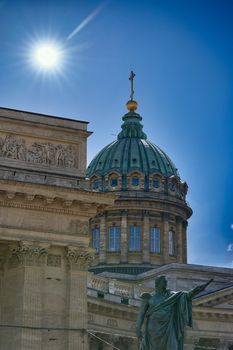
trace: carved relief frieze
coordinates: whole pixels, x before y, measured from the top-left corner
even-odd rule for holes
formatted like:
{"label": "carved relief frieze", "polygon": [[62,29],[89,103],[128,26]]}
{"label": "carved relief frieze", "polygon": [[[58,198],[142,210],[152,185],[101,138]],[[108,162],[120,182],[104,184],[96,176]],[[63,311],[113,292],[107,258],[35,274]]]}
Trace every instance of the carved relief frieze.
{"label": "carved relief frieze", "polygon": [[68,264],[72,269],[85,270],[86,270],[93,260],[95,256],[95,250],[88,247],[84,247],[80,246],[81,247],[67,247],[67,252],[66,256],[67,258]]}
{"label": "carved relief frieze", "polygon": [[16,136],[9,134],[4,136],[0,137],[0,157],[13,159],[31,163],[46,165],[65,168],[78,168],[78,146],[71,145],[67,145],[55,144],[48,142],[34,142],[30,144],[26,140]]}
{"label": "carved relief frieze", "polygon": [[47,249],[41,246],[37,245],[33,245],[27,242],[20,242],[18,245],[11,250],[11,254],[8,261],[8,266],[11,267],[15,267],[18,265],[34,266],[38,266],[42,265],[45,261],[45,258],[48,252]]}

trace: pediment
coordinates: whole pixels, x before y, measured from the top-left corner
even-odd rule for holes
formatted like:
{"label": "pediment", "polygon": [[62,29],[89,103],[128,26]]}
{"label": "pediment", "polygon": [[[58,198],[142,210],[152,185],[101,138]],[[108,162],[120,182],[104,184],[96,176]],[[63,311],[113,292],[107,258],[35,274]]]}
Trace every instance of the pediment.
{"label": "pediment", "polygon": [[224,308],[233,309],[233,285],[227,287],[213,291],[210,292],[194,299],[193,301],[193,305],[196,306],[201,306],[219,308]]}

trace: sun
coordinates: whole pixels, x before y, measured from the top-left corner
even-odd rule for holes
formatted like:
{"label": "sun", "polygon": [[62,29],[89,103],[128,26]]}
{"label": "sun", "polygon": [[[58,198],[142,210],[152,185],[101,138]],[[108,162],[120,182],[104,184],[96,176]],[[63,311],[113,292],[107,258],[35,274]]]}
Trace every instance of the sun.
{"label": "sun", "polygon": [[39,42],[34,44],[32,49],[31,52],[31,62],[35,68],[39,69],[40,71],[49,72],[55,72],[60,70],[63,63],[64,57],[64,53],[61,46],[60,47],[57,43],[51,42]]}
{"label": "sun", "polygon": [[37,64],[41,67],[45,69],[50,69],[57,66],[59,64],[60,54],[59,49],[55,46],[52,44],[42,44],[37,47],[35,51],[35,60]]}

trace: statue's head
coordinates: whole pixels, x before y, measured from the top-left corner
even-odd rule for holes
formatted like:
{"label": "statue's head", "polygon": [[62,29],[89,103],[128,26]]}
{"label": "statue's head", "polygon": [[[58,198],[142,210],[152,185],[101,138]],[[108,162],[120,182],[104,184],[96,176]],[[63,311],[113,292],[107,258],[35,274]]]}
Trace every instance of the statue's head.
{"label": "statue's head", "polygon": [[162,275],[157,277],[156,276],[155,283],[155,287],[158,291],[158,289],[162,289],[162,290],[166,289],[167,285],[167,281],[166,276]]}

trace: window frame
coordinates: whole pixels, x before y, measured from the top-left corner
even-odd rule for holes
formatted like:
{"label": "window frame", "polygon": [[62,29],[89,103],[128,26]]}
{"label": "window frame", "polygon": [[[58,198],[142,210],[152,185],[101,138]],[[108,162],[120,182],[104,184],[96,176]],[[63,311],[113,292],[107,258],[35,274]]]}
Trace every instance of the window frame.
{"label": "window frame", "polygon": [[121,233],[120,226],[118,225],[113,225],[115,224],[111,225],[110,224],[108,231],[108,252],[120,252],[121,240]]}
{"label": "window frame", "polygon": [[[150,253],[159,254],[161,254],[161,231],[159,227],[157,226],[154,226],[150,227]],[[158,233],[158,237],[157,235]]]}
{"label": "window frame", "polygon": [[[133,253],[135,252],[137,253],[141,251],[141,226],[140,226],[136,224],[133,224],[129,225],[129,252]],[[133,241],[133,245],[132,243]]]}

